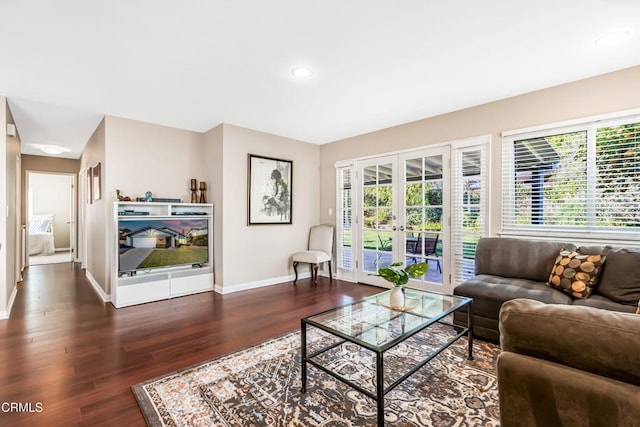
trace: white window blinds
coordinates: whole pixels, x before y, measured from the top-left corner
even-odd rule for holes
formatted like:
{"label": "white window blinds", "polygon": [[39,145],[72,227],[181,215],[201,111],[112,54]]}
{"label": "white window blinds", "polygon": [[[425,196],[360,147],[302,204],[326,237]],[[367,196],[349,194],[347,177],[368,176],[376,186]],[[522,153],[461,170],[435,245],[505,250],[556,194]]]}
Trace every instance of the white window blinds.
{"label": "white window blinds", "polygon": [[488,206],[487,200],[488,188],[488,137],[481,142],[467,143],[459,146],[454,144],[453,162],[454,160],[453,175],[452,244],[454,253],[453,262],[454,285],[459,284],[475,275],[475,253],[478,240],[486,234],[486,222]]}
{"label": "white window blinds", "polygon": [[337,242],[336,246],[337,250],[337,264],[339,269],[353,271],[353,251],[352,238],[353,234],[352,219],[353,206],[352,167],[339,167],[336,169],[337,221],[337,227],[336,232]]}
{"label": "white window blinds", "polygon": [[525,233],[540,235],[618,235],[627,238],[637,236],[640,232],[640,115],[614,120],[591,122],[573,126],[507,136],[503,138],[503,232],[508,234]]}

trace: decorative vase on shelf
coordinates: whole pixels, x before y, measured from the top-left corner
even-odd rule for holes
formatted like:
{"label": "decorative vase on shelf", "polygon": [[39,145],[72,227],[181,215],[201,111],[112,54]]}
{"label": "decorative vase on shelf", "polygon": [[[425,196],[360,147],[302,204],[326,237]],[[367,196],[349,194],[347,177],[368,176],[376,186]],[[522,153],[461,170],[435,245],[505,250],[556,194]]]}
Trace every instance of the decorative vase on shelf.
{"label": "decorative vase on shelf", "polygon": [[405,306],[405,298],[404,287],[400,286],[395,286],[391,289],[390,298],[390,307],[395,308],[401,308]]}

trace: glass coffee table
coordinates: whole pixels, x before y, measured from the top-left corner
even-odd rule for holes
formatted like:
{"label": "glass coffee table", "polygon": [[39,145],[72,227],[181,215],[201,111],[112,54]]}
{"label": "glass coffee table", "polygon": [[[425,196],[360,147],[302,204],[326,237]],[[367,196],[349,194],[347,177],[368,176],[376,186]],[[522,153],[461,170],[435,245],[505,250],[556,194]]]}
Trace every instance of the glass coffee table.
{"label": "glass coffee table", "polygon": [[[384,426],[384,396],[415,372],[464,335],[468,337],[468,360],[473,358],[473,344],[472,327],[473,299],[412,289],[405,289],[405,306],[399,309],[389,307],[389,290],[349,304],[301,319],[302,393],[306,392],[308,363],[355,389],[374,400],[377,406],[377,426]],[[452,334],[443,342],[421,360],[407,367],[403,374],[385,387],[384,380],[384,353],[420,332],[429,334],[428,328],[435,325],[444,325],[451,326]],[[375,392],[368,390],[361,384],[357,384],[320,363],[321,356],[326,352],[345,343],[350,342],[376,353]],[[310,325],[338,338],[329,345],[318,348],[309,353],[307,346],[307,329]],[[467,308],[468,321],[466,328],[455,327],[445,317],[465,307]]]}

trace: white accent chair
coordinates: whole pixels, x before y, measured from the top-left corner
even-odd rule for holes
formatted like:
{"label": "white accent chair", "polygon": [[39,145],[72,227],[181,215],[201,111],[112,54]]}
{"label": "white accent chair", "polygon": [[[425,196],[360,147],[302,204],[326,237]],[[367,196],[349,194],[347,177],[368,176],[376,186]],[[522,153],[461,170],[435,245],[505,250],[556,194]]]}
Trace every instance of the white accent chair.
{"label": "white accent chair", "polygon": [[319,263],[328,262],[329,270],[329,277],[332,281],[332,273],[331,264],[333,245],[333,227],[328,225],[317,225],[310,228],[308,246],[308,250],[295,253],[293,256],[293,266],[295,274],[294,286],[298,279],[298,272],[297,267],[299,263],[309,263],[311,267],[311,272],[313,283],[317,285],[317,276]]}

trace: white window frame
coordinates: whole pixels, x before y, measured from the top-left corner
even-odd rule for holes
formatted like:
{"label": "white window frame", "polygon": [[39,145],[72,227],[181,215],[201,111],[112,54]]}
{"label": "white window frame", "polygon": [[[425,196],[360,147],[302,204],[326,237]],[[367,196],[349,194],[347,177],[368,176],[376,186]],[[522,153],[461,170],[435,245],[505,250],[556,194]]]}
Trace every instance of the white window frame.
{"label": "white window frame", "polygon": [[[335,176],[336,182],[336,235],[335,274],[338,279],[349,281],[355,281],[356,257],[355,250],[357,242],[357,238],[354,227],[357,221],[354,211],[354,200],[356,188],[356,171],[355,162],[350,161],[338,162],[335,165],[336,172]],[[345,267],[342,262],[343,252],[342,240],[344,229],[341,219],[342,218],[343,200],[342,175],[343,171],[349,171],[351,175],[351,216],[352,220],[351,225],[351,246],[352,256],[350,268]]]}
{"label": "white window frame", "polygon": [[[583,242],[597,243],[601,241],[611,243],[638,245],[637,239],[640,238],[640,227],[634,228],[616,228],[595,226],[596,171],[596,130],[600,128],[640,122],[640,109],[627,111],[569,121],[526,129],[502,132],[502,227],[500,235],[504,237],[529,237],[549,240],[570,239],[578,243]],[[582,226],[532,225],[534,224],[518,225],[515,216],[515,173],[514,142],[519,140],[570,133],[583,131],[587,132],[587,156],[586,207],[587,225]]]}
{"label": "white window frame", "polygon": [[[452,161],[457,161],[465,151],[476,150],[481,150],[481,215],[483,219],[479,237],[486,237],[490,229],[490,214],[489,189],[491,172],[490,167],[490,155],[491,139],[490,134],[476,137],[419,147],[373,156],[335,162],[336,196],[336,275],[339,279],[353,282],[357,280],[356,273],[357,252],[353,248],[359,248],[357,233],[352,232],[352,242],[353,257],[351,269],[340,268],[338,260],[341,255],[341,247],[342,226],[340,222],[341,194],[341,183],[339,175],[341,170],[351,169],[352,191],[352,223],[355,228],[358,223],[355,201],[359,199],[360,178],[357,174],[358,161],[386,155],[392,155],[444,146],[450,147]],[[450,229],[452,252],[450,268],[448,270],[452,273],[448,279],[452,288],[463,282],[462,269],[462,252],[462,214],[459,200],[451,200],[451,225]],[[452,165],[452,172],[451,185],[453,186],[452,193],[456,195],[459,190],[455,188],[461,183],[462,171],[458,169],[456,165]]]}
{"label": "white window frame", "polygon": [[454,162],[452,170],[452,225],[451,229],[452,255],[452,282],[453,288],[468,279],[470,275],[464,272],[467,267],[463,260],[463,245],[464,241],[463,228],[463,190],[462,186],[464,178],[462,165],[463,155],[468,152],[475,151],[480,151],[480,174],[478,178],[480,182],[480,200],[479,207],[480,229],[477,234],[478,239],[488,235],[490,212],[489,194],[490,170],[490,144],[492,138],[488,135],[480,137],[459,141],[452,143],[452,161]]}

